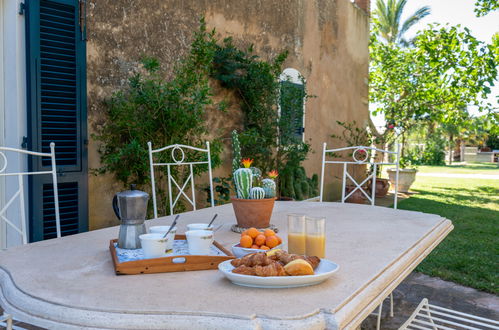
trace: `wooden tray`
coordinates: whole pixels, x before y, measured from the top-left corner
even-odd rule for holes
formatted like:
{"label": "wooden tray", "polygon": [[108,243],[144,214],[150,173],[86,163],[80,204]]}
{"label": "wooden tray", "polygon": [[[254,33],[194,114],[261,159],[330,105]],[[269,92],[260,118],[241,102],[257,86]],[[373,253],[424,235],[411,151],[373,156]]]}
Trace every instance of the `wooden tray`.
{"label": "wooden tray", "polygon": [[[216,241],[213,244],[227,256],[195,255],[178,255],[152,259],[147,259],[123,262],[119,263],[115,246],[117,239],[112,239],[109,246],[116,274],[119,275],[126,275],[145,274],[171,272],[192,271],[198,270],[217,269],[220,262],[236,258],[235,256]],[[174,240],[185,240],[187,236],[177,234]]]}

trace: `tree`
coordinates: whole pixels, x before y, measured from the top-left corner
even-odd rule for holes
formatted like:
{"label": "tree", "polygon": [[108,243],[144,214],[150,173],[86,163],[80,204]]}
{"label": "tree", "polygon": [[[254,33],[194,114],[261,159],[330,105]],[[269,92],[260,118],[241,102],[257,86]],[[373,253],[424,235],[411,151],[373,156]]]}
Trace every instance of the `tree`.
{"label": "tree", "polygon": [[430,14],[430,7],[426,6],[420,8],[406,19],[404,22],[401,22],[401,17],[405,6],[408,0],[387,0],[386,4],[384,0],[376,0],[376,8],[374,12],[376,19],[374,20],[376,29],[382,38],[389,43],[398,43],[402,45],[408,45],[410,42],[403,38],[403,36],[409,29],[423,18]]}
{"label": "tree", "polygon": [[411,121],[424,119],[430,122],[445,123],[458,122],[466,111],[466,104],[478,104],[482,110],[488,107],[480,103],[480,98],[486,98],[498,74],[499,50],[497,38],[490,46],[472,37],[468,28],[436,25],[419,32],[414,41],[413,47],[404,48],[397,44],[380,42],[376,35],[372,35],[370,47],[371,58],[370,69],[370,99],[377,107],[375,113],[383,113],[387,122],[397,128],[403,134],[410,126]]}
{"label": "tree", "polygon": [[499,1],[497,0],[476,0],[475,5],[475,13],[477,17],[479,17],[484,16],[493,11],[499,9]]}

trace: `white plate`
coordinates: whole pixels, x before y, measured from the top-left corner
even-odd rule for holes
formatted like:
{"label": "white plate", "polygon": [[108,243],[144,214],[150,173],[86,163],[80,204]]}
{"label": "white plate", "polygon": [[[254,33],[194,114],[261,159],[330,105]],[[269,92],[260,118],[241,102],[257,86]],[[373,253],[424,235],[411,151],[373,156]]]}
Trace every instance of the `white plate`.
{"label": "white plate", "polygon": [[[266,252],[269,250],[257,249],[245,248],[241,247],[239,243],[236,244],[232,246],[232,251],[234,255],[236,258],[240,258],[248,254],[260,252]],[[274,249],[280,249],[282,246],[282,244],[279,245],[273,248]]]}
{"label": "white plate", "polygon": [[230,260],[224,261],[218,265],[219,270],[233,283],[242,286],[262,288],[287,288],[307,286],[319,284],[331,276],[339,269],[339,265],[326,259],[322,259],[316,270],[314,275],[298,276],[280,276],[264,277],[238,274],[231,272],[235,267],[231,265]]}

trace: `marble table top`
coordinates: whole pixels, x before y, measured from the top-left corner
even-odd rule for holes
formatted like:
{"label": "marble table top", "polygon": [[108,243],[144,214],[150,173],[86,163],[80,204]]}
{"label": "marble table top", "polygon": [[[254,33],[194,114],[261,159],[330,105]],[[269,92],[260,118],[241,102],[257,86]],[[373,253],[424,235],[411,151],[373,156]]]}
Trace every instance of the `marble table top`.
{"label": "marble table top", "polygon": [[[453,228],[451,221],[436,215],[366,205],[310,202],[276,202],[271,222],[280,229],[279,235],[286,241],[286,214],[291,213],[302,213],[312,216],[326,216],[326,257],[340,265],[340,270],[326,281],[316,286],[284,289],[261,289],[236,286],[227,280],[216,270],[138,275],[115,275],[109,251],[109,240],[118,236],[118,226],[61,238],[37,242],[0,252],[0,305],[19,320],[47,328],[79,328],[218,329],[259,329],[264,328],[281,329],[352,329],[357,327],[377,306],[445,237]],[[181,214],[177,233],[184,233],[186,223],[208,222],[214,213],[218,213],[218,221],[225,224],[216,234],[215,239],[227,248],[238,241],[240,235],[229,231],[235,220],[233,207],[229,204]],[[166,225],[172,223],[172,216],[147,221],[147,225]]]}

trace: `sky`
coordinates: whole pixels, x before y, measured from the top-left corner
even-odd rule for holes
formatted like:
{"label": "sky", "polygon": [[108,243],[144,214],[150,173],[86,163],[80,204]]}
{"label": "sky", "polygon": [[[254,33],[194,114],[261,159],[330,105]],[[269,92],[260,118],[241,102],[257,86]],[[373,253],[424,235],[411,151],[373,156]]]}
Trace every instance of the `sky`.
{"label": "sky", "polygon": [[[476,17],[474,11],[474,7],[475,0],[408,0],[404,10],[403,20],[422,6],[429,6],[431,9],[431,14],[426,17],[408,31],[406,36],[409,38],[415,35],[417,31],[425,28],[428,24],[436,22],[442,24],[449,23],[452,25],[459,25],[469,28],[473,36],[482,41],[490,43],[494,33],[499,32],[499,11],[492,12],[482,17]],[[499,96],[499,82],[498,80],[487,100],[490,103],[497,104],[497,96]],[[374,120],[376,125],[382,125],[382,118],[378,118]],[[473,107],[469,107],[470,112],[475,115],[479,113]],[[375,0],[371,0],[371,10],[375,9]]]}

